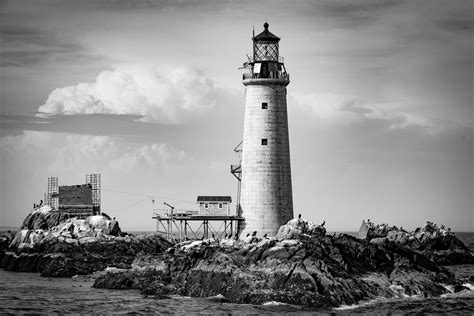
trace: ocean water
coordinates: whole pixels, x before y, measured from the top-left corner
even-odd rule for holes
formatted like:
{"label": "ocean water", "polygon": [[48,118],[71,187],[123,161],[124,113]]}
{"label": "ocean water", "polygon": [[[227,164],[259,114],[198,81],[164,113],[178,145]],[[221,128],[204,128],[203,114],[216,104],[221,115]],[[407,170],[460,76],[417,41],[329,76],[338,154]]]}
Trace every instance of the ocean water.
{"label": "ocean water", "polygon": [[195,298],[174,296],[170,299],[159,300],[141,295],[137,290],[118,290],[96,289],[91,287],[93,283],[91,279],[86,277],[81,277],[69,279],[40,277],[38,273],[23,273],[0,270],[0,314],[9,313],[15,314],[22,313],[61,314],[84,314],[97,313],[102,314],[155,313],[198,314],[265,314],[279,312],[291,313],[301,311],[300,307],[275,304],[262,306],[220,303],[218,298]]}
{"label": "ocean water", "polygon": [[22,313],[35,314],[89,314],[93,313],[104,314],[124,314],[133,313],[148,314],[152,313],[193,314],[223,314],[256,315],[282,313],[286,314],[301,315],[320,313],[418,313],[474,314],[474,291],[464,291],[439,298],[425,298],[413,297],[390,299],[384,299],[362,302],[358,305],[344,306],[334,309],[306,309],[299,307],[271,302],[262,306],[243,304],[222,303],[218,298],[197,298],[173,296],[169,299],[157,300],[153,298],[144,296],[135,290],[109,290],[92,288],[92,280],[87,277],[82,277],[70,279],[44,278],[35,273],[23,273],[0,270],[0,314],[18,314]]}
{"label": "ocean water", "polygon": [[[9,313],[16,314],[20,313],[63,314],[83,314],[96,313],[117,314],[140,313],[144,314],[157,313],[192,314],[222,314],[255,315],[281,313],[287,314],[302,315],[317,313],[374,313],[378,314],[397,313],[433,313],[456,314],[474,314],[474,287],[470,284],[472,291],[466,290],[436,298],[404,297],[406,298],[383,299],[361,302],[357,305],[349,306],[341,306],[335,309],[309,309],[272,302],[262,306],[226,303],[217,298],[196,298],[173,296],[169,299],[157,300],[153,298],[144,296],[135,290],[117,290],[95,289],[91,287],[93,282],[90,276],[83,276],[70,279],[44,278],[35,273],[23,273],[0,270],[0,314]],[[472,250],[474,246],[474,233],[456,233]],[[458,267],[466,271],[474,271],[474,265]]]}

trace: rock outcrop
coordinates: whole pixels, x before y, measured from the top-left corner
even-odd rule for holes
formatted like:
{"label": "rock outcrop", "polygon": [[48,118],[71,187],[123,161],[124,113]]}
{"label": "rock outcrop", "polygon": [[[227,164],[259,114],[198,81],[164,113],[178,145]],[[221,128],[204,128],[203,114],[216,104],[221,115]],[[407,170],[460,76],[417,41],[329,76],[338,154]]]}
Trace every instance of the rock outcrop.
{"label": "rock outcrop", "polygon": [[84,219],[62,217],[58,212],[53,210],[48,206],[44,206],[29,214],[22,225],[22,229],[16,233],[15,238],[0,238],[0,247],[9,242],[8,248],[4,247],[1,253],[0,267],[11,271],[40,272],[42,276],[57,277],[70,277],[76,275],[87,274],[106,269],[108,267],[129,268],[139,252],[154,253],[160,253],[172,245],[163,238],[157,235],[149,235],[133,236],[121,232],[118,222],[105,215],[90,216]]}
{"label": "rock outcrop", "polygon": [[[319,231],[314,230],[314,234],[298,233],[299,225],[293,221],[280,230],[279,238],[258,238],[250,236],[242,241],[225,239],[220,241],[212,239],[176,245],[165,252],[155,255],[143,254],[136,259],[129,271],[109,272],[96,279],[94,286],[100,288],[113,288],[117,289],[130,288],[141,290],[144,294],[162,297],[172,294],[201,297],[223,295],[229,302],[257,304],[274,301],[311,307],[331,307],[343,304],[354,304],[361,300],[372,299],[378,297],[402,297],[407,295],[436,296],[448,292],[443,284],[456,284],[453,274],[435,263],[421,253],[393,242],[377,244],[347,235],[327,236]],[[285,239],[288,233],[299,235],[301,238]]]}
{"label": "rock outcrop", "polygon": [[395,226],[389,226],[385,224],[375,224],[369,221],[363,221],[358,234],[359,238],[365,239],[375,244],[395,243],[400,246],[407,247],[420,252],[438,264],[443,265],[468,264],[474,264],[474,256],[467,246],[460,240],[455,235],[450,229],[428,222],[422,227],[410,232],[404,230]]}
{"label": "rock outcrop", "polygon": [[19,249],[10,248],[5,254],[2,263],[2,268],[12,271],[33,272],[40,272],[42,276],[53,277],[71,277],[75,275],[83,275],[104,270],[108,267],[115,267],[125,269],[131,268],[132,263],[140,252],[151,253],[158,253],[167,249],[171,244],[158,235],[136,236],[129,235],[124,237],[115,237],[107,239],[98,239],[90,240],[86,243],[80,243],[77,239],[71,238],[59,239],[62,237],[47,238],[36,244],[31,247]]}
{"label": "rock outcrop", "polygon": [[10,231],[6,231],[8,232],[1,232],[0,235],[0,265],[5,255],[5,253],[8,249],[9,246],[11,242],[15,236],[15,234]]}
{"label": "rock outcrop", "polygon": [[280,240],[287,239],[301,239],[308,238],[311,236],[323,236],[326,234],[326,230],[324,227],[325,222],[321,225],[316,225],[313,223],[300,218],[296,219],[292,219],[286,224],[281,226],[278,231],[276,238]]}

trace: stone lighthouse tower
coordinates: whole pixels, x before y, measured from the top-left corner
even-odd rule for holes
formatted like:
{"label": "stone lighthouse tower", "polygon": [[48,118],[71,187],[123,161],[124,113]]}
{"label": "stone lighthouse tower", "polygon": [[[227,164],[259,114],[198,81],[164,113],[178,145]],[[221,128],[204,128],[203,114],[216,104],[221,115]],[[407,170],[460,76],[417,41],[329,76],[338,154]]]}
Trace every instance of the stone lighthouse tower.
{"label": "stone lighthouse tower", "polygon": [[275,236],[280,226],[293,218],[293,207],[289,141],[286,94],[286,87],[290,81],[283,62],[283,58],[279,54],[279,43],[280,39],[269,31],[269,24],[265,22],[263,32],[253,37],[253,57],[245,64],[247,71],[243,76],[243,83],[246,88],[244,127],[244,131],[242,147],[242,171],[240,203],[241,216],[245,218],[241,228],[241,236],[257,231],[259,237],[265,234]]}

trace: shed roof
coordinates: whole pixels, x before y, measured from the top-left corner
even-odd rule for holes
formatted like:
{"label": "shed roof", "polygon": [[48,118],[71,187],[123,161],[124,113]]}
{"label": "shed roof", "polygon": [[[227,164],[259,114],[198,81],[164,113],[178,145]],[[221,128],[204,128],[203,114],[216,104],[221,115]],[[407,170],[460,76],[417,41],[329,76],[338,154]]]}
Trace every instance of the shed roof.
{"label": "shed roof", "polygon": [[197,198],[197,202],[232,202],[231,197],[232,196],[198,196]]}

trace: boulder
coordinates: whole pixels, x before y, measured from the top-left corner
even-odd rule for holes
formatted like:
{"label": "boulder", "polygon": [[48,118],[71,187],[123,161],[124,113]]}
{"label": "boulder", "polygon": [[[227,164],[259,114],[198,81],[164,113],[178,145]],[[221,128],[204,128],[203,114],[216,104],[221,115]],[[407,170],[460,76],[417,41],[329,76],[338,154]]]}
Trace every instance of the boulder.
{"label": "boulder", "polygon": [[324,236],[326,232],[324,225],[315,225],[314,223],[298,218],[300,219],[294,219],[290,220],[287,224],[281,226],[278,231],[276,238],[279,240],[301,238],[308,238],[318,236]]}

